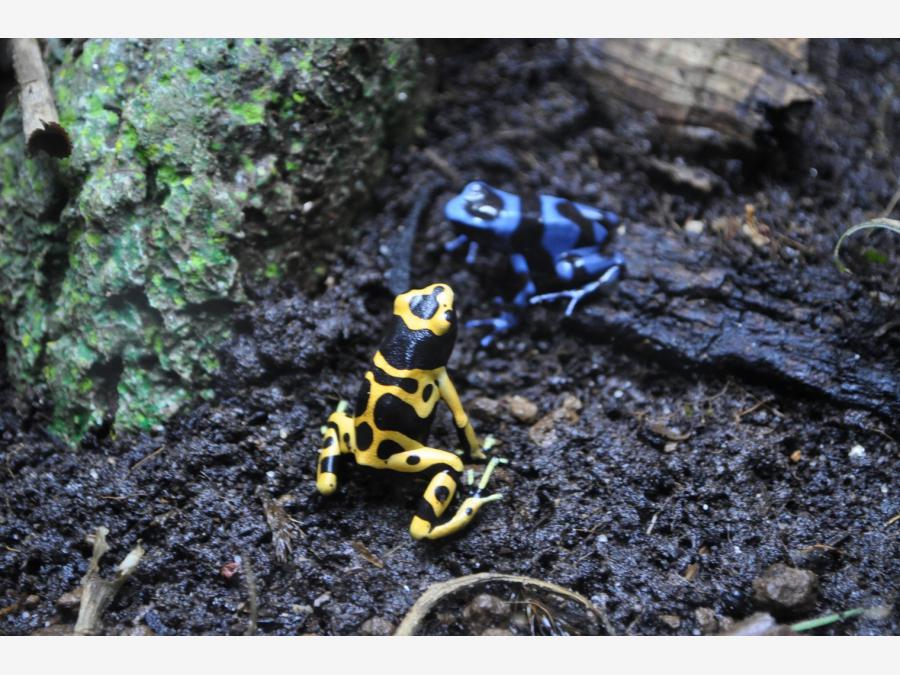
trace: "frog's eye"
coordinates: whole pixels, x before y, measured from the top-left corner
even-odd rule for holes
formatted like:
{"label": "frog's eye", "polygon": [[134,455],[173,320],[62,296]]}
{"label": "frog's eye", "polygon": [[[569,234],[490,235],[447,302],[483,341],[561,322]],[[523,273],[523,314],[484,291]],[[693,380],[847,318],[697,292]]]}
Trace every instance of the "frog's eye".
{"label": "frog's eye", "polygon": [[452,310],[447,310],[444,314],[444,319],[449,323],[453,323],[455,320],[455,314],[454,310],[450,309]]}
{"label": "frog's eye", "polygon": [[476,215],[482,218],[487,219],[493,219],[497,217],[498,213],[496,208],[488,204],[480,204],[472,209]]}

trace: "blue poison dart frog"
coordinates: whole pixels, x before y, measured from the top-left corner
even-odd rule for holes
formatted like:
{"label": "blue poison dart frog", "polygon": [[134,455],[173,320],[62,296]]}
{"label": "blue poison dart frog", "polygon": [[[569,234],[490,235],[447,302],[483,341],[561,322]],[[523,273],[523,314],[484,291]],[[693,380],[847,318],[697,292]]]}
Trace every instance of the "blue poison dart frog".
{"label": "blue poison dart frog", "polygon": [[439,400],[443,399],[450,408],[461,445],[471,460],[484,460],[493,442],[489,436],[483,446],[469,420],[446,368],[457,334],[454,294],[449,285],[438,283],[396,296],[390,325],[359,390],[352,413],[346,401],[342,401],[323,428],[323,446],[319,453],[317,472],[317,490],[324,495],[331,495],[338,486],[339,462],[351,454],[357,465],[427,478],[429,482],[411,522],[410,533],[414,539],[436,539],[455,533],[469,524],[483,505],[501,498],[501,494],[480,496],[499,459],[491,459],[474,493],[464,500],[451,519],[438,523],[457,491],[464,466],[460,457],[453,452],[428,446],[427,441]]}
{"label": "blue poison dart frog", "polygon": [[519,323],[518,313],[527,305],[565,297],[570,298],[564,314],[571,315],[579,301],[616,283],[624,272],[625,260],[620,254],[604,255],[599,251],[620,219],[614,213],[549,195],[526,195],[522,197],[493,188],[480,181],[473,181],[445,206],[445,215],[458,233],[457,238],[445,245],[450,252],[468,243],[467,264],[474,262],[480,246],[507,254],[514,270],[524,285],[512,301],[517,312],[503,311],[498,317],[468,321],[467,326],[491,326],[493,331],[480,341],[483,346],[489,345],[497,335],[506,332]]}

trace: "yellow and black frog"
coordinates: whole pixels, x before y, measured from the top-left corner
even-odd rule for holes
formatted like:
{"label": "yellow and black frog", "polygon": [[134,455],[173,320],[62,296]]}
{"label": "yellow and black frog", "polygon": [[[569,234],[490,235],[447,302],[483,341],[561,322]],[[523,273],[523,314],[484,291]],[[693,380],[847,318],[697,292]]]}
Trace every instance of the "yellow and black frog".
{"label": "yellow and black frog", "polygon": [[347,402],[342,401],[323,428],[323,446],[319,454],[316,488],[324,495],[332,494],[338,486],[338,465],[343,456],[351,455],[358,465],[428,478],[429,482],[410,525],[410,533],[414,539],[436,539],[455,533],[469,524],[483,504],[502,498],[501,494],[481,495],[498,460],[491,459],[474,493],[463,501],[456,513],[448,521],[438,524],[458,488],[464,466],[460,457],[452,452],[428,446],[427,441],[439,400],[443,399],[451,410],[460,441],[470,460],[484,460],[491,441],[482,445],[469,420],[446,368],[457,334],[454,293],[448,284],[437,283],[422,289],[411,290],[396,297],[390,325],[359,390],[352,415]]}

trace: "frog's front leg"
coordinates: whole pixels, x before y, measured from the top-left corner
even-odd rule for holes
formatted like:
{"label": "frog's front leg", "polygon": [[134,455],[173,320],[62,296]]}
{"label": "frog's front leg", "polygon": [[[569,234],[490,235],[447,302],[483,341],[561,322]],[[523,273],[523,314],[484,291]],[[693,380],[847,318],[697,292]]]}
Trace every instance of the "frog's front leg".
{"label": "frog's front leg", "polygon": [[460,442],[464,450],[472,460],[483,460],[488,458],[484,451],[494,442],[489,438],[483,446],[472,425],[446,369],[442,368],[437,376],[438,388],[441,396],[451,411]]}
{"label": "frog's front leg", "polygon": [[[484,347],[489,346],[497,336],[509,331],[518,325],[520,321],[518,313],[504,310],[500,315],[492,318],[471,320],[466,322],[466,327],[475,327],[490,326],[494,329],[479,342]],[[536,287],[531,279],[528,265],[525,257],[520,254],[513,254],[509,257],[516,275],[525,280],[524,285],[511,302],[518,308],[523,308],[527,306],[528,300],[536,291]]]}
{"label": "frog's front leg", "polygon": [[620,280],[626,262],[620,253],[615,253],[611,256],[603,256],[596,247],[586,247],[566,252],[558,256],[556,262],[556,274],[559,281],[569,283],[584,283],[580,287],[532,296],[529,301],[533,304],[555,300],[561,297],[571,298],[565,310],[565,316],[570,316],[578,303],[584,298],[611,287]]}
{"label": "frog's front leg", "polygon": [[335,491],[338,485],[339,464],[342,456],[352,453],[351,442],[355,434],[353,419],[347,412],[350,404],[346,401],[341,401],[322,429],[323,439],[323,445],[319,453],[316,484],[319,492],[324,495],[330,495]]}

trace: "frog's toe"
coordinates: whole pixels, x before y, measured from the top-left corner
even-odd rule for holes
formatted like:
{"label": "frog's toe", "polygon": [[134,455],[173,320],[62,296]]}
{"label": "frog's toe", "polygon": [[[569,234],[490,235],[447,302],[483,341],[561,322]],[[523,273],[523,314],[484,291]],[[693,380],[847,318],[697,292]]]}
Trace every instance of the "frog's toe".
{"label": "frog's toe", "polygon": [[529,300],[529,304],[536,304],[548,302],[551,302],[567,294],[566,290],[561,292],[557,292],[547,293],[532,296]]}
{"label": "frog's toe", "polygon": [[449,252],[453,252],[469,241],[468,237],[463,233],[452,240],[444,244],[444,249]]}
{"label": "frog's toe", "polygon": [[468,328],[474,328],[488,326],[493,329],[490,333],[481,339],[480,343],[482,347],[487,347],[495,340],[497,336],[509,331],[518,324],[518,318],[513,314],[509,312],[504,312],[497,317],[482,319],[475,319],[467,321],[465,325]]}
{"label": "frog's toe", "polygon": [[[472,496],[475,498],[481,498],[481,493],[485,488],[495,468],[502,463],[506,463],[506,461],[496,457],[492,457],[485,469],[485,470],[480,479],[476,489]],[[501,497],[497,496],[498,500]]]}

